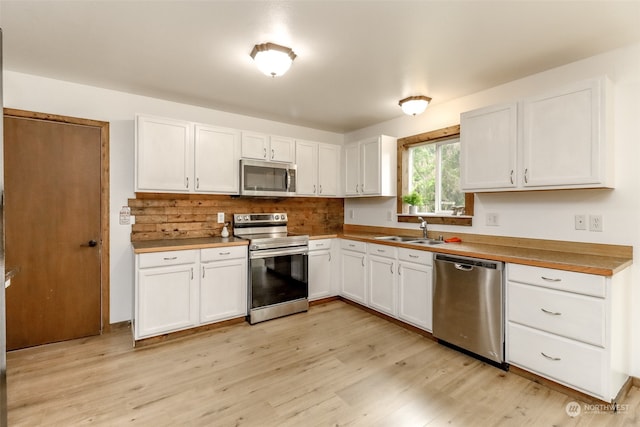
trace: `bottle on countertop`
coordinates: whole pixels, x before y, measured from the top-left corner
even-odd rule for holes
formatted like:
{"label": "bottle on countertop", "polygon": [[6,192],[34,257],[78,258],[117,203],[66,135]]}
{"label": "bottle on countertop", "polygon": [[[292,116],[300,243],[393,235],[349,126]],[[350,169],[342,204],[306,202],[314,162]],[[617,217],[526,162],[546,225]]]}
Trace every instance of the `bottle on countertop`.
{"label": "bottle on countertop", "polygon": [[222,230],[221,235],[224,238],[229,237],[229,233],[228,228],[229,222],[225,223]]}

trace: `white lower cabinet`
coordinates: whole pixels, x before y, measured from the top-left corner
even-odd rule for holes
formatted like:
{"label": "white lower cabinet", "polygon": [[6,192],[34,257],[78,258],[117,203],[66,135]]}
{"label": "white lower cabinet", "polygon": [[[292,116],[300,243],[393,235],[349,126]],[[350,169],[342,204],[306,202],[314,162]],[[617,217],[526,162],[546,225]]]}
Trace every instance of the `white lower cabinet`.
{"label": "white lower cabinet", "polygon": [[397,250],[395,247],[371,244],[367,246],[368,260],[368,306],[376,310],[392,316],[396,316],[397,272]]}
{"label": "white lower cabinet", "polygon": [[336,290],[333,285],[336,276],[334,272],[337,262],[333,253],[333,248],[332,239],[320,239],[318,240],[311,240],[309,244],[308,269],[308,295],[309,301],[311,301],[336,295]]}
{"label": "white lower cabinet", "polygon": [[135,282],[133,324],[134,339],[138,340],[194,327],[199,325],[247,315],[247,246],[228,247],[171,251],[135,254]]}
{"label": "white lower cabinet", "polygon": [[136,296],[134,326],[134,337],[138,339],[195,326],[198,320],[197,311],[197,273],[198,251],[190,250],[188,251],[176,251],[137,255],[136,270]]}
{"label": "white lower cabinet", "polygon": [[399,319],[425,330],[432,332],[432,303],[433,281],[432,272],[433,258],[433,254],[430,252],[399,248],[398,253],[398,310],[397,314]]}
{"label": "white lower cabinet", "polygon": [[206,248],[201,250],[200,283],[200,323],[203,324],[247,315],[247,248],[239,247]]}
{"label": "white lower cabinet", "polygon": [[341,240],[341,295],[346,298],[361,304],[367,305],[366,288],[366,243],[357,241],[345,240]]}
{"label": "white lower cabinet", "polygon": [[630,293],[629,269],[608,277],[512,264],[507,265],[507,294],[506,311],[507,325],[506,348],[507,362],[606,401],[613,401],[628,378],[629,366],[628,336],[630,320],[626,302]]}
{"label": "white lower cabinet", "polygon": [[433,256],[431,252],[404,248],[397,248],[389,245],[369,244],[363,242],[341,239],[341,296],[427,331],[432,331],[432,263]]}

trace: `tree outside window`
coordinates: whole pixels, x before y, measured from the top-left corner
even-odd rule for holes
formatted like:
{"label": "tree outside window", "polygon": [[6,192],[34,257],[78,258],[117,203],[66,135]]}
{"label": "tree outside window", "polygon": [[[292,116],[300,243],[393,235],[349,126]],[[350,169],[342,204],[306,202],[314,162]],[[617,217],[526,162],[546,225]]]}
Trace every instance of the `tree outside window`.
{"label": "tree outside window", "polygon": [[455,207],[463,207],[465,203],[465,195],[460,190],[460,140],[456,138],[443,141],[412,146],[408,149],[409,159],[409,191],[415,191],[422,196],[425,206],[419,207],[419,211],[440,214],[451,214]]}

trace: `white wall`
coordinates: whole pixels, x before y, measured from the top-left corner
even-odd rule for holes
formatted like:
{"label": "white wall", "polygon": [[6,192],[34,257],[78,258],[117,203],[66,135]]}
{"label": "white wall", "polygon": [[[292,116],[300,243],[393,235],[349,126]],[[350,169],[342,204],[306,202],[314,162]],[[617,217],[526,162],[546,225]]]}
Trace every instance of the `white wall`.
{"label": "white wall", "polygon": [[[485,106],[514,100],[543,92],[567,83],[606,74],[613,83],[614,96],[615,190],[586,190],[488,194],[476,194],[474,223],[472,227],[432,226],[433,230],[558,240],[628,245],[633,246],[635,255],[640,253],[640,166],[640,44],[609,52],[445,103],[430,105],[425,113],[417,117],[406,116],[345,135],[345,143],[373,135],[382,134],[404,137],[458,124],[461,112]],[[345,223],[404,228],[417,228],[417,224],[405,224],[387,220],[387,211],[395,211],[395,198],[379,199],[346,199],[345,204]],[[634,309],[632,325],[632,374],[640,378],[640,310]],[[574,230],[574,214],[602,214],[604,229],[602,233]],[[633,307],[640,307],[640,261],[632,266],[633,288]],[[485,225],[485,213],[499,213],[499,227],[490,227]],[[350,219],[350,210],[353,210],[354,218]]]}
{"label": "white wall", "polygon": [[119,225],[119,209],[127,203],[127,198],[134,198],[134,113],[143,113],[229,127],[342,145],[343,135],[234,114],[82,85],[13,72],[4,70],[4,107],[105,121],[110,122],[110,250],[110,322],[114,323],[131,319],[133,287],[133,258],[130,240],[131,227]]}

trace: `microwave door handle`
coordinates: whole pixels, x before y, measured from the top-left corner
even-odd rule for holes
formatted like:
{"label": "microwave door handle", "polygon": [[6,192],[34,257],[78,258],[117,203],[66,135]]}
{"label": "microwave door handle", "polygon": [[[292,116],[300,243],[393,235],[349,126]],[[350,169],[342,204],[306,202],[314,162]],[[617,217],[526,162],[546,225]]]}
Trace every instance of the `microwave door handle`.
{"label": "microwave door handle", "polygon": [[285,169],[286,178],[286,191],[289,191],[290,187],[290,183],[291,179],[289,171],[289,169]]}

